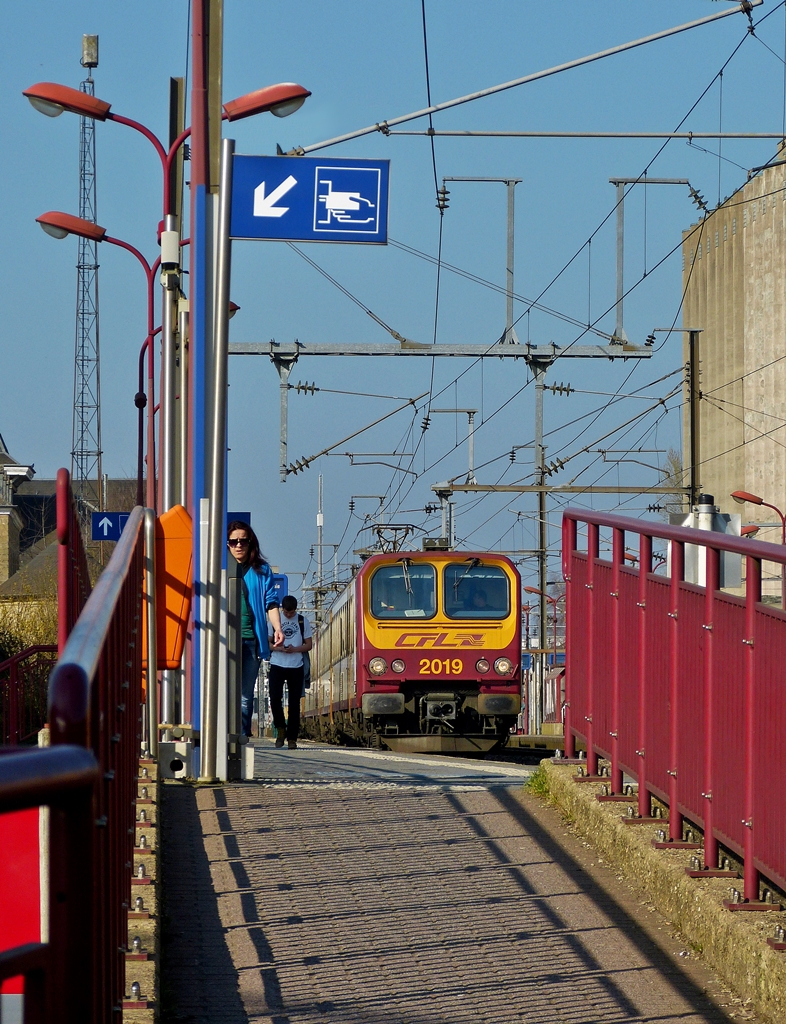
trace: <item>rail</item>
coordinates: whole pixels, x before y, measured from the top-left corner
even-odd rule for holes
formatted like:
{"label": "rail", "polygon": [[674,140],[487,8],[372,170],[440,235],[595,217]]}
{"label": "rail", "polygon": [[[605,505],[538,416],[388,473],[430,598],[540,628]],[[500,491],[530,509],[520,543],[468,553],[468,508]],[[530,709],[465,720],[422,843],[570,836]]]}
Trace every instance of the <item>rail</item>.
{"label": "rail", "polygon": [[[683,817],[704,831],[704,874],[718,873],[721,847],[744,862],[744,890],[738,909],[760,902],[760,874],[786,891],[786,763],[781,753],[786,726],[783,673],[786,656],[786,611],[762,602],[762,562],[786,564],[786,548],[762,542],[570,508],[563,515],[563,570],[567,592],[567,651],[565,711],[565,753],[572,758],[577,738],[587,745],[587,775],[596,776],[599,755],[611,761],[611,795],[622,794],[623,772],[638,780],[638,817],[650,818],[653,796],[669,806],[668,843],[683,841]],[[721,553],[739,553],[746,568],[743,597],[719,590]],[[685,548],[696,544],[701,564],[706,560],[706,587],[684,580]],[[667,576],[653,572],[653,540],[670,543],[670,563]],[[638,566],[625,565],[625,538],[638,537]],[[600,530],[611,531],[610,555],[600,557]]]}
{"label": "rail", "polygon": [[48,941],[26,944],[0,953],[0,981],[21,975],[25,978],[24,1024],[43,1024],[55,1020],[68,1024],[111,1019],[109,1013],[100,1018],[94,1014],[93,959],[85,953],[94,943],[91,915],[87,912],[94,892],[93,846],[84,838],[96,829],[93,806],[101,775],[98,763],[91,751],[70,746],[33,749],[4,754],[0,759],[0,814],[45,805],[49,807],[49,834]]}
{"label": "rail", "polygon": [[73,496],[69,472],[62,467],[57,473],[56,488],[56,507],[58,550],[58,646],[60,654],[91,592],[91,586],[86,555],[82,538],[80,523]]}
{"label": "rail", "polygon": [[102,573],[68,639],[49,683],[49,719],[52,745],[70,744],[90,749],[99,764],[103,782],[96,794],[94,823],[84,837],[84,846],[92,846],[93,872],[91,898],[85,903],[85,914],[92,918],[91,942],[82,953],[91,958],[95,1001],[91,1021],[108,1021],[122,1004],[125,985],[125,952],[127,945],[127,913],[130,904],[135,825],[135,802],[142,733],[142,633],[144,557],[144,510],[138,506],[132,511],[107,567]]}
{"label": "rail", "polygon": [[0,744],[10,746],[28,743],[34,740],[46,721],[48,681],[57,650],[55,645],[39,645],[30,647],[0,663]]}

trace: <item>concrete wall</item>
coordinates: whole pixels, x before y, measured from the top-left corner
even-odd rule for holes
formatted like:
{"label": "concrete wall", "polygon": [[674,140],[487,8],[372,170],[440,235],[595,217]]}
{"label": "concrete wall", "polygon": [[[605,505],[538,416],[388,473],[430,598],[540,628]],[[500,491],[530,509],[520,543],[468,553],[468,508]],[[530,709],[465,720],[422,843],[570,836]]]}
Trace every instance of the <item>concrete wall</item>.
{"label": "concrete wall", "polygon": [[[684,327],[700,328],[700,373],[701,490],[713,494],[722,511],[742,511],[744,522],[774,522],[778,518],[772,510],[748,504],[743,509],[729,498],[731,490],[748,490],[786,511],[786,273],[786,163],[779,163],[759,173],[717,210],[683,234]],[[683,424],[685,469],[690,465],[687,393]],[[758,539],[780,543],[780,527],[760,531]],[[686,335],[683,358],[688,359]],[[773,580],[767,590],[776,590]]]}

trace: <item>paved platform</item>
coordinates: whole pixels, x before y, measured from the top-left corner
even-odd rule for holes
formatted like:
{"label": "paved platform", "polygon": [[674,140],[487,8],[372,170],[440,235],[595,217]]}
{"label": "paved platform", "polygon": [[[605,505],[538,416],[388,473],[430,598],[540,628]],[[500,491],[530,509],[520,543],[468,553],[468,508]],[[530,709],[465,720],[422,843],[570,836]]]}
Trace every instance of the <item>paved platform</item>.
{"label": "paved platform", "polygon": [[729,998],[672,938],[561,824],[555,812],[521,790],[531,770],[519,765],[385,754],[304,744],[294,753],[263,741],[256,747],[256,781],[218,787],[164,786],[162,828],[164,889],[162,1023],[269,1024],[508,1024],[583,1024],[630,1021],[719,1024],[734,1019],[719,1005]]}

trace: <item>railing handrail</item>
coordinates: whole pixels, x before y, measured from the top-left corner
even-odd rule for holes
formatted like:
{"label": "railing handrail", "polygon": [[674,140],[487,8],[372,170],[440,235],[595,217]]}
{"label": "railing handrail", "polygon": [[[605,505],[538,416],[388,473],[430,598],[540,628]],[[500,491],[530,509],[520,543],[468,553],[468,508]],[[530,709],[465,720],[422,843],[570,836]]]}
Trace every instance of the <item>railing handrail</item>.
{"label": "railing handrail", "polygon": [[0,814],[58,802],[62,794],[93,784],[99,777],[99,766],[92,752],[82,747],[66,744],[57,747],[31,748],[5,754],[0,760]]}
{"label": "railing handrail", "polygon": [[722,551],[732,552],[768,561],[786,563],[786,547],[782,545],[705,530],[698,530],[694,528],[673,526],[651,520],[620,516],[612,513],[600,513],[569,506],[563,512],[563,518],[578,522],[612,528],[665,540],[709,547]]}
{"label": "railing handrail", "polygon": [[54,743],[56,732],[62,742],[86,742],[71,731],[77,725],[86,722],[90,681],[95,677],[107,632],[119,602],[144,522],[144,510],[137,506],[130,514],[109,564],[103,571],[71,632],[50,680],[49,691],[49,714]]}
{"label": "railing handrail", "polygon": [[39,644],[30,646],[15,654],[0,663],[0,673],[14,665],[17,665],[28,658],[41,653],[57,653],[57,645],[53,644]]}

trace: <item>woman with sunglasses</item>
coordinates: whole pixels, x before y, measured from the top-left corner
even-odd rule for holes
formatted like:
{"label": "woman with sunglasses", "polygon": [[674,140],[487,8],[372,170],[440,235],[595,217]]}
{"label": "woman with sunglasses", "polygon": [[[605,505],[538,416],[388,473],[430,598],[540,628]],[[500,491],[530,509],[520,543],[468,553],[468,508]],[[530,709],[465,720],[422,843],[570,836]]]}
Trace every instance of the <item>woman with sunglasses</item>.
{"label": "woman with sunglasses", "polygon": [[271,569],[261,553],[256,535],[249,525],[241,521],[231,521],[228,527],[228,547],[238,564],[238,575],[242,577],[241,596],[241,635],[242,645],[241,668],[241,700],[242,732],[247,738],[251,733],[254,689],[261,659],[270,659],[267,623],[268,617],[273,628],[275,644],[283,643],[280,618],[279,603],[276,597]]}

